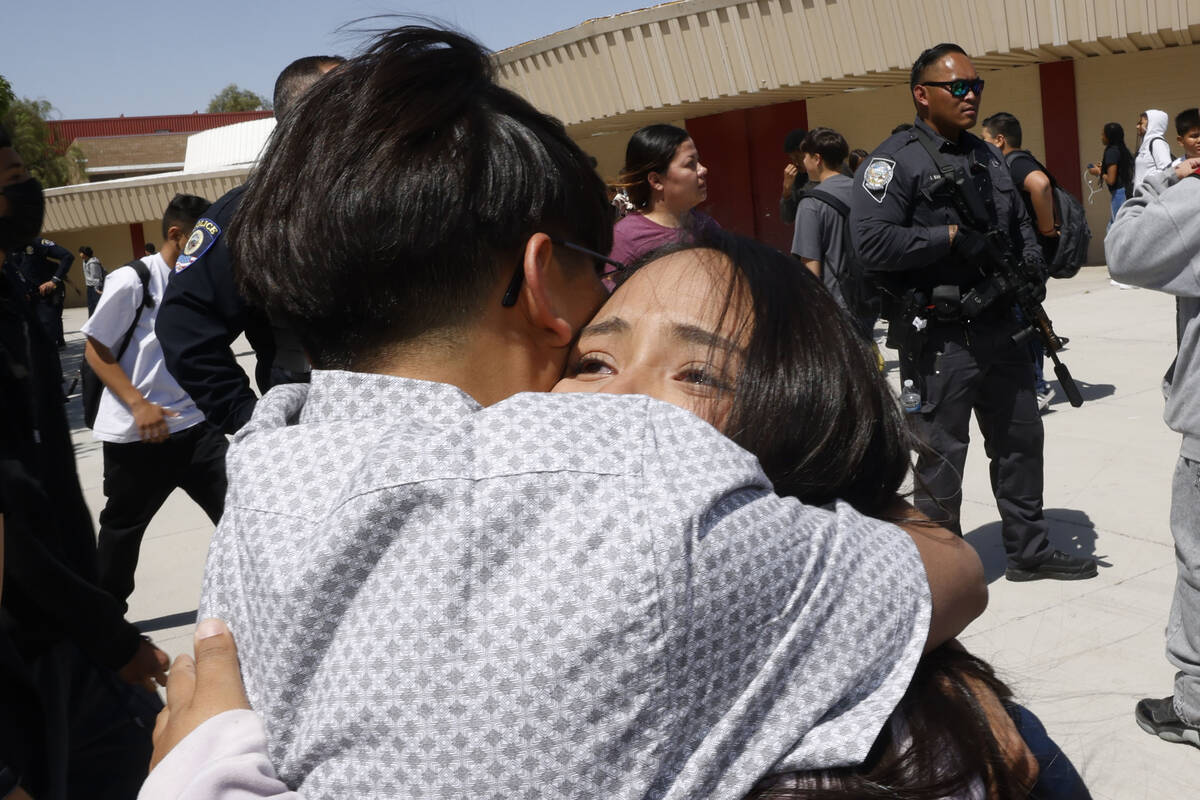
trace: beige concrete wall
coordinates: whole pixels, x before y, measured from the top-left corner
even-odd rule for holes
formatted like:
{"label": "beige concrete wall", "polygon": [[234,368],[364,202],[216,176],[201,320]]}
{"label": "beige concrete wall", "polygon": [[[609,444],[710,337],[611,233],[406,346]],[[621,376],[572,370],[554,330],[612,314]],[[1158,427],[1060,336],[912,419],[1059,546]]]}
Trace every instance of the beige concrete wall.
{"label": "beige concrete wall", "polygon": [[[983,72],[979,73],[987,82],[980,110],[980,121],[994,113],[1005,112],[1013,114],[1021,123],[1024,149],[1029,149],[1038,159],[1045,160],[1045,138],[1042,115],[1040,80],[1038,67],[1034,65],[1012,69]],[[972,132],[982,136],[982,126],[978,125]]]}
{"label": "beige concrete wall", "polygon": [[157,247],[161,246],[162,242],[162,231],[161,218],[150,221],[142,222],[143,238],[146,243],[152,243]]}
{"label": "beige concrete wall", "polygon": [[[909,88],[905,85],[866,91],[854,91],[810,99],[807,104],[809,127],[825,126],[833,128],[845,136],[852,149],[859,148],[871,151],[888,136],[892,128],[903,122],[912,122],[915,115]],[[979,72],[986,82],[981,108],[981,118],[1003,110],[1013,114],[1022,122],[1024,145],[1040,158],[1044,158],[1044,142],[1039,75],[1036,65],[1019,68]],[[976,127],[973,132],[980,133],[980,128]]]}
{"label": "beige concrete wall", "polygon": [[[597,171],[605,181],[611,181],[615,179],[623,166],[626,147],[630,138],[642,125],[623,130],[595,135],[574,136],[576,143],[587,153],[598,159]],[[686,129],[685,121],[665,114],[662,119],[654,120],[645,124],[669,124]]]}
{"label": "beige concrete wall", "polygon": [[597,171],[606,182],[614,179],[620,170],[623,163],[626,146],[631,135],[635,132],[636,128],[611,133],[582,137],[576,140],[583,150],[597,159]]}
{"label": "beige concrete wall", "polygon": [[[1081,164],[1099,163],[1103,153],[1100,137],[1104,124],[1113,120],[1122,124],[1130,151],[1136,153],[1136,125],[1140,113],[1148,107],[1165,111],[1169,118],[1167,140],[1176,156],[1182,151],[1175,139],[1174,116],[1183,109],[1200,105],[1200,88],[1194,80],[1200,72],[1200,45],[1124,54],[1075,62]],[[1102,189],[1086,207],[1093,237],[1088,260],[1094,263],[1103,263],[1103,237],[1110,211],[1108,189]]]}
{"label": "beige concrete wall", "polygon": [[[64,232],[52,235],[52,240],[69,250],[75,257],[69,276],[65,301],[67,307],[86,306],[85,285],[82,272],[82,262],[78,255],[79,247],[89,245],[108,271],[112,270],[129,261],[133,255],[128,225],[111,225],[79,231]],[[148,241],[153,241],[157,244],[161,236],[160,221],[142,223]]]}
{"label": "beige concrete wall", "polygon": [[808,128],[830,127],[842,134],[846,139],[851,149],[861,148],[870,152],[889,136],[892,129],[898,124],[913,121],[915,114],[908,85],[880,89],[848,92],[812,98],[807,101]]}

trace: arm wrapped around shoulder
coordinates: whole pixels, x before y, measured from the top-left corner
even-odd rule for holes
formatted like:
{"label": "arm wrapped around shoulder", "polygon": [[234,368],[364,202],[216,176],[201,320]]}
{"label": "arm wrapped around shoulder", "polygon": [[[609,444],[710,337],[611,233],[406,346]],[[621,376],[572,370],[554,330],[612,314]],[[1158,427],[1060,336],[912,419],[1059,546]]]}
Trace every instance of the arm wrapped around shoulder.
{"label": "arm wrapped around shoulder", "polygon": [[1110,273],[1116,280],[1185,297],[1200,297],[1200,217],[1194,212],[1200,205],[1200,177],[1179,178],[1169,170],[1152,174],[1145,179],[1138,192],[1121,207],[1105,238],[1105,252]]}

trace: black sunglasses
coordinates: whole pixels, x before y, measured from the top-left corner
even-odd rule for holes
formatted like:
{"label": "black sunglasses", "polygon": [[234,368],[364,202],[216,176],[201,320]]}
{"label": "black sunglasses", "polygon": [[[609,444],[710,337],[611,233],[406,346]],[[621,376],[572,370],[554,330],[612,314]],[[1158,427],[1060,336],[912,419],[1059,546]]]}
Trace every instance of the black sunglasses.
{"label": "black sunglasses", "polygon": [[972,80],[962,79],[950,81],[923,81],[921,85],[941,87],[945,89],[954,97],[960,99],[965,97],[970,93],[974,93],[977,97],[981,95],[984,89],[985,81],[977,78]]}
{"label": "black sunglasses", "polygon": [[[551,237],[551,241],[554,245],[589,256],[596,261],[595,268],[597,276],[603,278],[611,290],[610,279],[614,281],[622,274],[628,270],[628,266],[624,263],[587,248],[556,237]],[[516,304],[523,281],[523,264],[519,264],[502,298],[502,307],[511,307]]]}

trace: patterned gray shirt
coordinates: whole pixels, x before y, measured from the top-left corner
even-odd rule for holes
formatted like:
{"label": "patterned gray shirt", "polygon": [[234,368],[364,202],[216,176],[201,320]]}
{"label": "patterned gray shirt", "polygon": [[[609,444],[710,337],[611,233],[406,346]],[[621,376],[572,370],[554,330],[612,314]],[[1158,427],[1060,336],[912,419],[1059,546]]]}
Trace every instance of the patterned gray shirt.
{"label": "patterned gray shirt", "polygon": [[848,508],[818,509],[774,496],[756,460],[689,412],[645,397],[589,394],[521,394],[484,409],[456,387],[378,375],[314,371],[311,385],[285,385],[268,392],[228,453],[229,496],[209,554],[200,614],[228,619],[238,641],[249,697],[266,722],[271,757],[283,781],[309,798],[558,797],[587,798],[739,798],[770,772],[859,763],[905,690],[929,630],[930,596],[920,559],[908,535]]}

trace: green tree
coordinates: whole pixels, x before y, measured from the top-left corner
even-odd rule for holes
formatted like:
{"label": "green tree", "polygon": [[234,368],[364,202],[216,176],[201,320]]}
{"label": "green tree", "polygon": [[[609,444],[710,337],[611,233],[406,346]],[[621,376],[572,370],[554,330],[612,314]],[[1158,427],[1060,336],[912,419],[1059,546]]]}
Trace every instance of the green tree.
{"label": "green tree", "polygon": [[69,184],[82,177],[84,157],[78,148],[54,141],[51,130],[45,119],[55,110],[48,101],[25,98],[16,99],[8,81],[0,75],[0,122],[9,133],[15,147],[34,176],[47,188]]}
{"label": "green tree", "polygon": [[208,113],[229,112],[236,112],[260,110],[268,110],[272,109],[271,102],[250,90],[242,89],[235,84],[229,84],[212,98],[207,108]]}
{"label": "green tree", "polygon": [[10,106],[16,100],[9,81],[4,76],[0,75],[0,120],[5,117]]}

